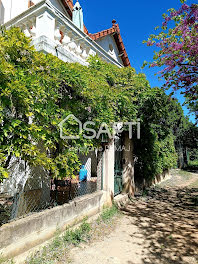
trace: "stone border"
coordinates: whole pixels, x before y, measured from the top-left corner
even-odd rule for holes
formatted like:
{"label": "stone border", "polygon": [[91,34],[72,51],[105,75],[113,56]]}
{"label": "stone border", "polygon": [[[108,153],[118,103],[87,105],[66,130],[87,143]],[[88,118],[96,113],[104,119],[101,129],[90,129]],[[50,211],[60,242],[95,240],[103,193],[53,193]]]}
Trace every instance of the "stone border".
{"label": "stone border", "polygon": [[19,255],[40,244],[52,238],[55,234],[58,228],[61,231],[65,230],[67,226],[76,224],[82,220],[86,216],[91,216],[100,212],[103,206],[111,203],[111,198],[107,192],[102,191],[98,191],[98,192],[75,199],[70,203],[55,207],[54,208],[45,210],[42,212],[37,213],[4,225],[0,229],[1,236],[0,237],[0,253],[5,257],[12,258]]}

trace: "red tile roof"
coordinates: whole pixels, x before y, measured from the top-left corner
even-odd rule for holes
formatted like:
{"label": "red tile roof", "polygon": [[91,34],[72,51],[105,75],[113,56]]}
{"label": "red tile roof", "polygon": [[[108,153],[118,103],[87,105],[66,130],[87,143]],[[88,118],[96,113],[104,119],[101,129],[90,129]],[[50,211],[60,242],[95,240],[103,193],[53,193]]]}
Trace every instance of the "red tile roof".
{"label": "red tile roof", "polygon": [[119,54],[122,60],[124,67],[131,66],[126,50],[120,33],[120,29],[118,23],[117,25],[115,20],[112,21],[113,25],[112,28],[105,30],[102,31],[94,34],[89,34],[89,35],[93,40],[97,40],[104,37],[108,35],[112,35],[113,36],[118,48]]}
{"label": "red tile roof", "polygon": [[[88,35],[94,40],[97,40],[104,37],[108,35],[112,35],[113,36],[118,48],[119,54],[120,58],[121,57],[124,67],[131,66],[126,50],[120,33],[120,29],[118,23],[117,25],[115,20],[113,20],[112,23],[113,23],[112,28],[105,30],[102,31],[94,34],[90,34],[84,24],[84,32]],[[73,2],[73,0],[61,0],[65,7],[67,11],[71,18],[72,18]]]}
{"label": "red tile roof", "polygon": [[73,6],[73,0],[61,0],[67,11],[70,16],[71,18],[72,16],[72,12],[73,8],[74,4]]}

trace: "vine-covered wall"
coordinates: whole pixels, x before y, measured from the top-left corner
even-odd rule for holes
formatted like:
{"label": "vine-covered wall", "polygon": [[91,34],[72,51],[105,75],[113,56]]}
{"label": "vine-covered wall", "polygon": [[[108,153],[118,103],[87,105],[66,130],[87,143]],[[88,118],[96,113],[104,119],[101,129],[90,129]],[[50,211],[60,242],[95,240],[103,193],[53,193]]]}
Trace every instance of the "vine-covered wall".
{"label": "vine-covered wall", "polygon": [[[83,122],[89,120],[95,122],[95,130],[104,122],[110,126],[113,122],[125,122],[140,119],[141,125],[141,140],[135,140],[135,152],[138,158],[139,172],[143,177],[150,178],[174,166],[177,158],[174,146],[174,129],[178,124],[183,113],[180,105],[169,97],[159,88],[151,88],[144,74],[137,74],[133,68],[129,67],[120,69],[113,65],[105,63],[97,57],[90,57],[88,67],[78,64],[66,63],[51,55],[45,55],[36,51],[31,47],[29,39],[17,28],[13,28],[9,31],[3,30],[0,36],[0,175],[1,179],[9,176],[7,169],[12,156],[25,161],[29,165],[36,166],[40,165],[52,175],[59,177],[72,176],[79,167],[79,162],[77,149],[100,145],[100,139],[86,140],[81,133],[80,138],[75,140],[64,140],[60,138],[60,130],[58,125],[68,114],[73,114]],[[64,128],[64,134],[68,135],[77,133],[77,126],[70,120]]]}

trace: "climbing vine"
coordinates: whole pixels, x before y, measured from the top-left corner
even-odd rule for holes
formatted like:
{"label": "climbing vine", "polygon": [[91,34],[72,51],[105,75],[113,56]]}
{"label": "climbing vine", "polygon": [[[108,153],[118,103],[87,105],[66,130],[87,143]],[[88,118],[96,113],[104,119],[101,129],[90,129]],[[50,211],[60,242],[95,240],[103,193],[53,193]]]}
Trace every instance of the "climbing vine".
{"label": "climbing vine", "polygon": [[[139,153],[144,172],[149,171],[153,175],[173,166],[176,158],[171,117],[172,100],[167,97],[162,90],[151,88],[144,74],[137,74],[134,69],[129,67],[120,69],[113,65],[105,63],[97,57],[90,57],[88,67],[75,63],[66,63],[51,55],[45,55],[36,51],[30,44],[30,40],[17,28],[13,28],[7,31],[3,30],[0,36],[0,163],[0,179],[8,177],[9,171],[9,164],[12,157],[26,161],[30,165],[43,167],[53,175],[59,177],[72,176],[79,167],[78,153],[77,149],[100,145],[100,140],[85,139],[80,133],[79,139],[71,140],[60,139],[59,123],[70,114],[73,114],[83,122],[90,120],[95,122],[95,129],[99,128],[100,124],[104,122],[110,125],[113,122],[137,120],[135,119],[140,118],[144,130],[142,136],[141,142],[144,146],[142,153]],[[75,134],[78,130],[73,120],[68,120],[67,125],[62,129],[65,135]],[[179,122],[177,116],[173,110],[174,123]]]}

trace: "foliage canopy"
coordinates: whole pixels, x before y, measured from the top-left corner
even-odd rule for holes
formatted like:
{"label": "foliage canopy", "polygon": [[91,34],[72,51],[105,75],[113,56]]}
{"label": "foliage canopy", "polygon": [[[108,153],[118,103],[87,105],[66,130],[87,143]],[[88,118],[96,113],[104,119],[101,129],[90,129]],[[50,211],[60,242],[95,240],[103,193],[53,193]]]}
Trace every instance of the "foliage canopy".
{"label": "foliage canopy", "polygon": [[198,117],[198,82],[197,84],[198,76],[198,4],[193,4],[189,6],[183,2],[186,2],[183,0],[180,10],[176,10],[172,8],[168,10],[168,14],[163,14],[163,18],[164,20],[161,28],[157,26],[158,34],[151,34],[149,38],[146,42],[148,46],[156,46],[156,51],[153,58],[154,62],[150,63],[150,67],[156,67],[154,66],[162,67],[160,74],[166,79],[165,87],[177,90],[179,89],[184,95],[187,104],[192,111],[195,112],[196,117]]}
{"label": "foliage canopy", "polygon": [[[137,74],[133,68],[118,68],[113,65],[105,63],[97,57],[90,57],[88,67],[71,63],[66,63],[51,55],[45,55],[36,51],[31,47],[29,39],[17,28],[13,28],[9,31],[3,30],[0,36],[0,164],[0,178],[7,178],[10,160],[14,156],[18,159],[25,160],[30,166],[43,166],[52,176],[63,177],[72,176],[79,169],[78,148],[82,149],[87,147],[100,145],[100,140],[87,140],[81,134],[79,139],[73,140],[61,140],[58,124],[69,114],[74,114],[83,122],[89,120],[94,121],[96,125],[95,129],[99,128],[100,124],[104,122],[109,125],[113,122],[137,120],[135,119],[140,118],[142,126],[142,139],[138,144],[142,146],[138,154],[141,163],[142,173],[145,173],[145,177],[152,177],[166,169],[171,168],[176,162],[176,154],[174,146],[174,130],[178,125],[183,117],[183,113],[179,104],[170,98],[158,87],[152,90],[144,74]],[[76,126],[72,121],[68,121],[67,126],[63,128],[66,135],[76,132]]]}

